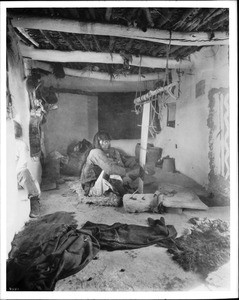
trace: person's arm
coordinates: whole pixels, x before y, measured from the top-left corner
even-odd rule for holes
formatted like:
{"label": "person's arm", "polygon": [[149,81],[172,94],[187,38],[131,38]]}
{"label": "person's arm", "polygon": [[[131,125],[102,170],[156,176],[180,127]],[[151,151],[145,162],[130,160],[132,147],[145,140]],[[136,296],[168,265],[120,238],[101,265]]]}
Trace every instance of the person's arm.
{"label": "person's arm", "polygon": [[28,149],[28,148],[25,142],[21,140],[16,140],[16,145],[17,149],[16,156],[17,162],[16,169],[17,173],[18,173],[23,170],[27,168],[27,163],[29,154]]}
{"label": "person's arm", "polygon": [[22,140],[19,140],[19,149],[18,147],[19,152],[18,153],[21,160],[23,162],[24,162],[26,165],[28,160],[29,154],[29,148],[26,143]]}
{"label": "person's arm", "polygon": [[93,164],[98,165],[101,169],[105,171],[106,174],[111,175],[119,175],[124,177],[126,174],[125,168],[119,166],[108,158],[104,152],[100,149],[92,149],[88,157],[88,160]]}
{"label": "person's arm", "polygon": [[113,158],[116,164],[122,167],[124,167],[124,164],[122,160],[121,153],[116,149],[112,147],[110,149],[110,154]]}

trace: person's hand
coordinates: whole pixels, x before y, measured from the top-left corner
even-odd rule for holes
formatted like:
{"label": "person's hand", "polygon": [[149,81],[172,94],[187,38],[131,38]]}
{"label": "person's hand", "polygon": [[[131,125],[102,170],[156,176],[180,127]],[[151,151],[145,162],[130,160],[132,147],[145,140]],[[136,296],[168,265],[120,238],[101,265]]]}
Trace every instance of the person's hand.
{"label": "person's hand", "polygon": [[131,183],[132,181],[132,179],[126,175],[123,179],[123,184],[127,184],[126,185]]}
{"label": "person's hand", "polygon": [[131,168],[131,169],[137,165],[137,163],[134,157],[131,157],[127,159],[125,163],[125,167],[130,168]]}

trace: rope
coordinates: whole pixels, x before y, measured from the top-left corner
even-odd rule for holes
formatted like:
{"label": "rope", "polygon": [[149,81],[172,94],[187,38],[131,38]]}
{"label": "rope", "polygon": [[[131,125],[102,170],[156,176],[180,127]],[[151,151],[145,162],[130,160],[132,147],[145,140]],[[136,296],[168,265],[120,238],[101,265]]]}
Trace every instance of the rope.
{"label": "rope", "polygon": [[[142,56],[140,56],[140,63],[138,77],[136,92],[136,97],[134,98],[137,98],[138,88],[140,82],[141,84],[141,68]],[[139,106],[137,110],[136,106],[135,104],[135,113],[138,114],[142,111],[142,105]],[[140,90],[140,99],[141,97],[141,88]]]}
{"label": "rope", "polygon": [[165,87],[165,83],[169,84],[168,73],[168,63],[170,50],[171,42],[172,33],[170,29],[170,36],[169,43],[167,48],[167,52],[166,65],[165,77],[164,81],[164,85]]}

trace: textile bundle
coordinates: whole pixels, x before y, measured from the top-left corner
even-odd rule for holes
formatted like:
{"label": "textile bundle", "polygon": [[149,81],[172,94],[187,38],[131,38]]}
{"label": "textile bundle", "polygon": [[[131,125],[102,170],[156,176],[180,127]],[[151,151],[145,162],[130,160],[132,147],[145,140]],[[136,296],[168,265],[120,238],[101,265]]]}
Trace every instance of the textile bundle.
{"label": "textile bundle", "polygon": [[[61,173],[65,175],[72,176],[80,176],[82,168],[90,151],[92,148],[92,144],[88,141],[86,139],[82,139],[84,140],[78,142],[72,143],[68,146],[67,150],[68,158],[69,158],[67,163],[61,163]],[[74,149],[76,146],[78,149],[76,152]]]}
{"label": "textile bundle", "polygon": [[12,248],[7,261],[7,291],[49,291],[53,290],[57,281],[74,274],[81,270],[93,259],[100,249],[110,250],[131,249],[143,247],[155,244],[166,247],[172,243],[177,234],[175,228],[171,225],[166,226],[163,218],[156,220],[148,219],[149,227],[145,226],[131,225],[116,223],[112,225],[98,224],[88,222],[80,229],[78,229],[72,213],[62,212],[56,212],[56,213],[44,216],[38,220],[26,224],[25,229],[14,237],[12,244]]}

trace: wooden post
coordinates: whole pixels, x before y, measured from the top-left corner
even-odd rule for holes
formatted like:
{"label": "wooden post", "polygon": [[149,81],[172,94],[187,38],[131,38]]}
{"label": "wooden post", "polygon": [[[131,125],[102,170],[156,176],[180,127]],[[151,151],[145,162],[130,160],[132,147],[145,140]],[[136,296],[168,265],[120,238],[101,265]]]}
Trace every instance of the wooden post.
{"label": "wooden post", "polygon": [[146,160],[147,149],[148,137],[149,120],[150,112],[150,103],[147,103],[143,105],[142,125],[141,130],[141,137],[140,154],[139,159],[140,165],[140,169],[139,184],[138,189],[139,193],[143,193],[144,183],[144,171]]}

